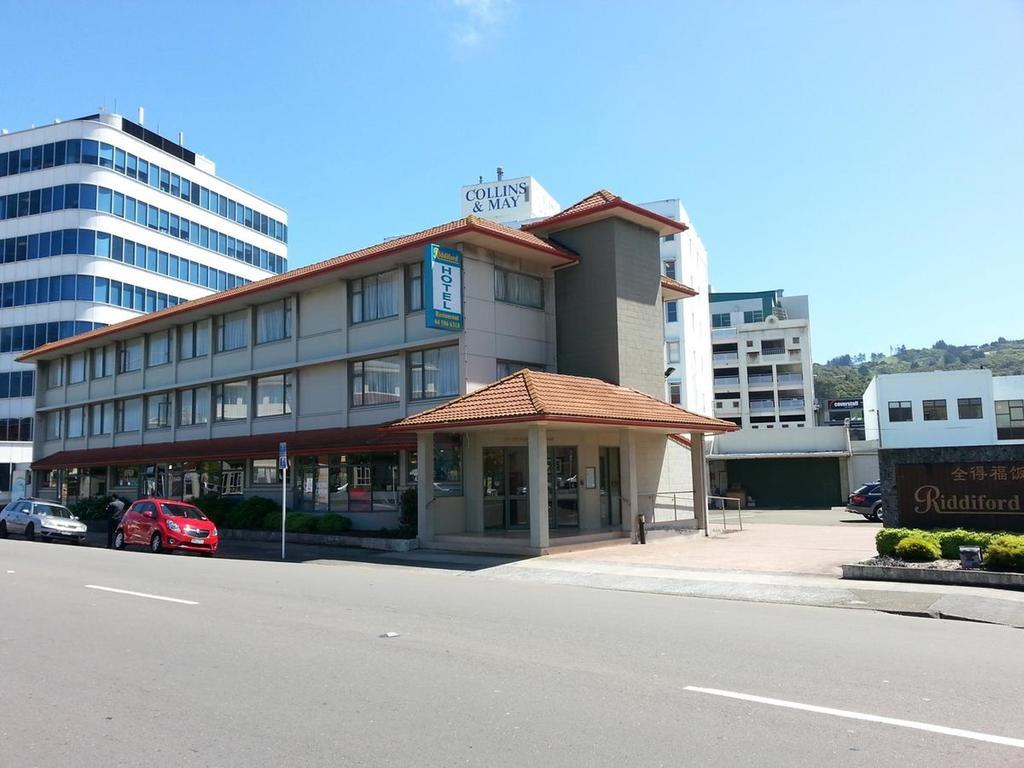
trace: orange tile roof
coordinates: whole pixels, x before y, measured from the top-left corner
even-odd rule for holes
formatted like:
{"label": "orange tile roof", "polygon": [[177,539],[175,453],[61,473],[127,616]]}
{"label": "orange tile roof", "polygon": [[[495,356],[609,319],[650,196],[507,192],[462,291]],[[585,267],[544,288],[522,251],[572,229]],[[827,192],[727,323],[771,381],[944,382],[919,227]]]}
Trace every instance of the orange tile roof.
{"label": "orange tile roof", "polygon": [[61,340],[45,344],[21,355],[17,361],[27,361],[62,348],[105,336],[235,298],[256,294],[264,290],[325,273],[442,239],[450,239],[468,233],[478,233],[563,259],[568,263],[577,262],[579,256],[568,250],[527,232],[471,215],[461,219],[397,238],[231,289],[215,293]]}
{"label": "orange tile roof", "polygon": [[694,431],[717,433],[737,430],[736,424],[686,411],[646,394],[597,379],[534,371],[524,369],[501,379],[482,389],[395,423],[392,429],[414,431],[517,422],[547,421],[661,428],[671,433]]}
{"label": "orange tile roof", "polygon": [[662,276],[660,283],[663,288],[690,296],[694,296],[698,295],[698,291],[684,284],[666,276]]}
{"label": "orange tile roof", "polygon": [[687,225],[627,201],[602,188],[558,213],[544,219],[524,224],[523,229],[527,231],[536,231],[557,230],[575,219],[617,209],[621,209],[659,225],[659,231],[665,229],[675,232],[682,232],[688,229]]}

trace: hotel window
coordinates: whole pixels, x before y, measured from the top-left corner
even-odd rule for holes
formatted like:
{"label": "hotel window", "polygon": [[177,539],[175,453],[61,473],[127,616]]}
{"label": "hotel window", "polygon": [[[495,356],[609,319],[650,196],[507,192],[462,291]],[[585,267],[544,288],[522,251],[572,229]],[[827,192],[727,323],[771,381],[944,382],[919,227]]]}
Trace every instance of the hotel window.
{"label": "hotel window", "polygon": [[293,376],[290,372],[256,378],[255,383],[255,417],[290,415],[293,411]]}
{"label": "hotel window", "polygon": [[678,322],[678,301],[670,301],[665,303],[666,317],[666,322]]}
{"label": "hotel window", "polygon": [[995,401],[995,409],[997,432],[997,439],[1004,440],[1015,439],[1024,439],[1024,400],[1005,400],[1003,401]]}
{"label": "hotel window", "polygon": [[291,337],[292,312],[291,299],[285,299],[257,306],[256,311],[256,343],[260,344],[282,340]]}
{"label": "hotel window", "polygon": [[354,324],[398,315],[399,270],[390,271],[349,281],[350,322]]}
{"label": "hotel window", "polygon": [[141,402],[139,398],[134,399],[117,401],[115,419],[117,432],[124,432],[139,431],[141,424]]}
{"label": "hotel window", "polygon": [[543,280],[538,277],[509,271],[499,268],[495,268],[495,299],[501,301],[518,305],[540,309],[544,307],[544,293]]}
{"label": "hotel window", "polygon": [[87,353],[83,352],[69,356],[68,371],[68,380],[69,384],[74,384],[86,381],[87,361]]}
{"label": "hotel window", "polygon": [[498,379],[503,378],[524,369],[542,372],[546,371],[546,366],[539,364],[519,361],[505,360],[497,360],[496,372]]}
{"label": "hotel window", "polygon": [[224,352],[244,348],[248,342],[248,310],[241,310],[233,313],[216,316],[216,352]]}
{"label": "hotel window", "polygon": [[79,438],[85,435],[85,407],[76,407],[68,410],[67,415],[67,438]]}
{"label": "hotel window", "polygon": [[409,396],[411,400],[417,400],[456,396],[459,392],[459,347],[455,345],[441,348],[416,351],[408,353],[409,377],[410,381]]}
{"label": "hotel window", "polygon": [[107,402],[90,405],[90,434],[96,436],[110,434],[113,428],[114,406],[114,402]]}
{"label": "hotel window", "polygon": [[400,399],[400,390],[401,370],[398,356],[353,362],[350,367],[350,379],[351,407],[357,407],[398,403]]}
{"label": "hotel window", "polygon": [[680,341],[670,341],[666,343],[666,355],[668,363],[680,363]]}
{"label": "hotel window", "polygon": [[244,420],[248,418],[250,387],[249,380],[243,379],[235,381],[221,383],[213,385],[214,421]]}
{"label": "hotel window", "polygon": [[677,405],[681,404],[681,385],[678,383],[669,383],[669,400],[671,404]]}
{"label": "hotel window", "polygon": [[146,402],[146,429],[156,429],[169,427],[171,423],[171,397],[170,392],[166,392],[147,397]]}
{"label": "hotel window", "polygon": [[254,459],[252,462],[251,481],[252,485],[274,485],[282,483],[276,459]]}
{"label": "hotel window", "polygon": [[923,420],[928,421],[943,421],[947,420],[947,403],[945,399],[937,400],[922,400]]}
{"label": "hotel window", "polygon": [[63,359],[50,361],[47,365],[47,387],[52,389],[62,386],[64,382],[64,363]]}
{"label": "hotel window", "polygon": [[889,401],[888,406],[888,414],[890,422],[909,422],[913,421],[912,409],[912,405],[910,401]]}
{"label": "hotel window", "polygon": [[143,338],[136,338],[121,343],[120,347],[118,373],[124,373],[131,372],[140,370],[142,366],[143,342]]}
{"label": "hotel window", "polygon": [[434,439],[433,486],[435,496],[463,496],[461,436],[459,434],[437,433]]}
{"label": "hotel window", "polygon": [[62,437],[63,417],[63,411],[53,411],[45,415],[45,434],[47,440],[58,439]]}
{"label": "hotel window", "polygon": [[757,310],[753,311],[744,311],[744,323],[756,323],[764,321],[764,314],[763,310]]}
{"label": "hotel window", "polygon": [[676,279],[676,265],[675,260],[664,260],[663,263],[664,275],[671,279]]}
{"label": "hotel window", "polygon": [[711,315],[712,328],[726,328],[731,327],[731,317],[730,313],[715,313]]}
{"label": "hotel window", "polygon": [[178,391],[179,426],[187,426],[205,424],[209,423],[210,390],[207,386]]}
{"label": "hotel window", "polygon": [[179,359],[184,360],[207,356],[209,348],[209,319],[180,326],[179,331]]}
{"label": "hotel window", "polygon": [[113,374],[114,350],[113,346],[108,345],[101,348],[94,349],[92,352],[93,372],[92,374],[94,379],[104,378]]}
{"label": "hotel window", "polygon": [[170,330],[165,330],[149,335],[147,347],[147,366],[152,367],[167,364],[170,360]]}
{"label": "hotel window", "polygon": [[406,308],[407,312],[411,312],[418,311],[423,309],[423,277],[422,273],[423,267],[422,261],[417,263],[411,264],[406,267]]}
{"label": "hotel window", "polygon": [[983,413],[982,398],[958,398],[958,414],[960,420],[983,419]]}

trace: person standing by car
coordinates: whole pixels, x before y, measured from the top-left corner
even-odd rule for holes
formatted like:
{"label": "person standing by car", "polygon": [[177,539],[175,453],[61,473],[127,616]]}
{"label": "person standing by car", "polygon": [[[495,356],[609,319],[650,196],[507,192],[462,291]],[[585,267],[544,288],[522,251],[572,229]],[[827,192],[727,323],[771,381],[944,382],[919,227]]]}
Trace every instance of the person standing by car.
{"label": "person standing by car", "polygon": [[125,501],[115,495],[105,510],[107,518],[107,548],[112,548],[114,535],[123,515],[125,507]]}

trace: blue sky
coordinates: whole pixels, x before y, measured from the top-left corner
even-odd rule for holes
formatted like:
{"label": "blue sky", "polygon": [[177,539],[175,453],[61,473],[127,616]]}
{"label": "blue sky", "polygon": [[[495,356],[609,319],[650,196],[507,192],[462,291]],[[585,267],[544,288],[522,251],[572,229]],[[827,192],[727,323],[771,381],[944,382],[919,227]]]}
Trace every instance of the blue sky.
{"label": "blue sky", "polygon": [[6,77],[0,96],[0,125],[13,130],[115,107],[130,118],[144,104],[147,124],[216,160],[219,174],[289,209],[291,265],[298,266],[459,216],[457,189],[502,164],[509,176],[533,174],[564,206],[602,186],[634,201],[682,197],[708,249],[715,290],[782,289],[811,296],[814,357],[818,361],[845,352],[885,351],[896,344],[971,343],[1024,335],[1021,295],[1024,267],[1024,4],[1017,2],[527,2],[519,0],[431,0],[414,3],[51,2],[44,5],[3,0]]}

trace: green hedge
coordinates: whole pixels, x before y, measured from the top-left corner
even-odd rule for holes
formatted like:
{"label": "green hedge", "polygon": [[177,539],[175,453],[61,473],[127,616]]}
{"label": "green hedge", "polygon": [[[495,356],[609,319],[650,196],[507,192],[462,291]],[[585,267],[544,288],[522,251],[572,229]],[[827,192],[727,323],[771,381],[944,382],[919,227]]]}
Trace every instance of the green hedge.
{"label": "green hedge", "polygon": [[343,515],[337,514],[328,514],[315,517],[315,532],[328,535],[336,535],[344,533],[351,529],[351,520]]}
{"label": "green hedge", "polygon": [[895,547],[895,556],[905,561],[928,562],[937,560],[941,554],[939,546],[934,539],[916,535],[911,535],[901,539]]}
{"label": "green hedge", "polygon": [[69,506],[69,511],[74,515],[83,520],[89,521],[106,519],[106,509],[113,497],[108,495],[100,497],[88,497],[82,498]]}
{"label": "green hedge", "polygon": [[995,534],[987,532],[972,531],[963,529],[955,529],[947,531],[940,531],[936,533],[941,552],[942,558],[959,560],[960,556],[959,547],[964,546],[979,546],[984,553]]}
{"label": "green hedge", "polygon": [[990,570],[1020,572],[1024,572],[1024,535],[1004,535],[993,536],[988,545],[984,557],[984,566]]}
{"label": "green hedge", "polygon": [[895,557],[898,544],[904,539],[911,536],[923,537],[932,541],[937,547],[939,543],[934,533],[917,529],[899,528],[882,528],[876,534],[876,550],[880,556]]}
{"label": "green hedge", "polygon": [[986,532],[961,529],[930,531],[902,528],[883,528],[876,533],[876,548],[879,555],[893,557],[905,560],[930,561],[940,557],[958,560],[960,546],[977,546],[982,550],[984,567],[990,570],[1024,572],[1024,535],[995,532]]}

